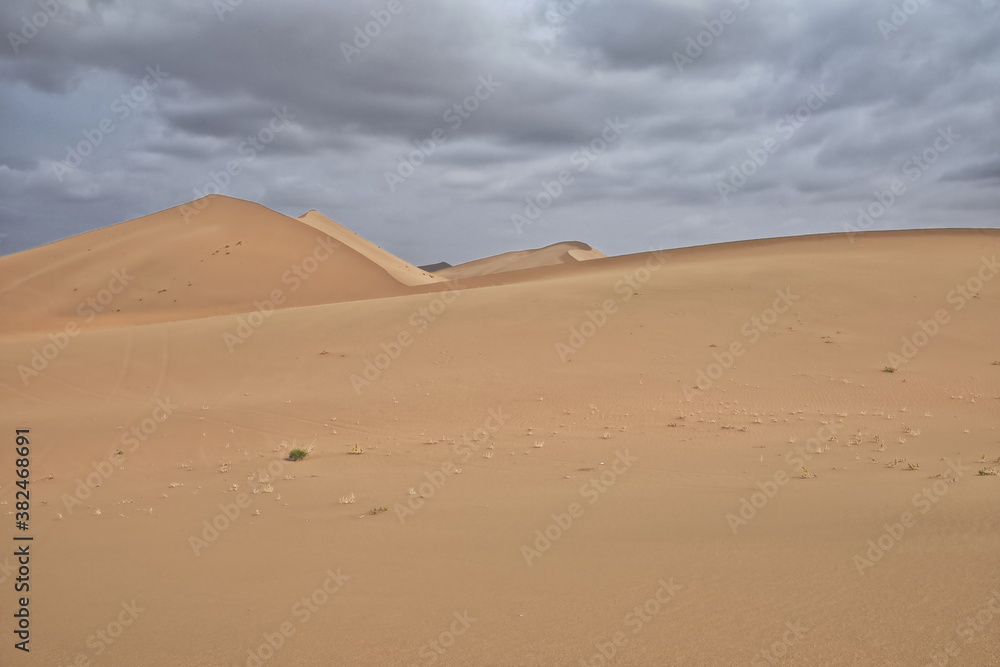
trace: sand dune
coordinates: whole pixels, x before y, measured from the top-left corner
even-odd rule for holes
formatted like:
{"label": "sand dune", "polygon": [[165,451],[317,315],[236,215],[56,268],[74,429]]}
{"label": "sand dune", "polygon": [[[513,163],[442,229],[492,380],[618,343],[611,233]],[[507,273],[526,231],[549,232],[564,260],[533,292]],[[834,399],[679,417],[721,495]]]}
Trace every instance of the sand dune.
{"label": "sand dune", "polygon": [[256,204],[214,194],[204,199],[0,259],[0,307],[22,316],[2,319],[0,335],[76,323],[82,326],[116,326],[204,317],[213,315],[404,294],[410,286],[440,281],[391,255],[313,211],[296,220]]}
{"label": "sand dune", "polygon": [[[2,427],[32,429],[32,654],[16,654],[9,639],[0,646],[0,664],[201,665],[806,665],[926,665],[996,665],[1000,634],[1000,476],[977,473],[1000,467],[1000,291],[998,230],[943,230],[800,237],[672,250],[480,275],[455,284],[402,285],[371,253],[350,255],[376,298],[341,299],[345,274],[329,274],[331,302],[278,310],[236,345],[226,343],[247,316],[234,314],[134,325],[122,320],[83,332],[27,380],[21,371],[58,328],[0,338]],[[37,299],[63,289],[53,275],[87,276],[88,258],[51,251],[2,263],[5,305],[12,285],[34,284]],[[250,261],[234,265],[207,306],[222,309],[231,290],[252,301],[274,288]],[[137,226],[92,246],[107,268],[126,250],[156,259]],[[201,270],[232,231],[221,223],[183,271]],[[275,220],[259,207],[227,201],[252,230],[263,235]],[[279,236],[304,251],[318,230],[285,217]],[[0,500],[14,506],[14,447],[1,456]],[[154,233],[168,257],[199,247],[193,230],[174,244]],[[27,309],[27,327],[52,327],[60,308]],[[292,446],[313,448],[300,463],[285,460]],[[11,594],[2,597],[9,632]]]}
{"label": "sand dune", "polygon": [[423,285],[439,282],[443,280],[406,262],[326,217],[315,210],[311,210],[297,218],[319,231],[332,237],[366,257],[386,271],[401,283],[408,286]]}
{"label": "sand dune", "polygon": [[581,242],[560,242],[538,249],[509,252],[453,266],[437,271],[434,275],[449,280],[459,280],[500,273],[580,262],[605,257],[602,253]]}

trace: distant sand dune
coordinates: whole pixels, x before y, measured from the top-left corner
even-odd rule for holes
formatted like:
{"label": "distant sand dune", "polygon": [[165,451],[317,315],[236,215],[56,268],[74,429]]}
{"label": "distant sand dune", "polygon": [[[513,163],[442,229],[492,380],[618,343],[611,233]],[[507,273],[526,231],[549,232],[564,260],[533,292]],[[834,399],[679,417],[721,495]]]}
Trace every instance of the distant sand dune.
{"label": "distant sand dune", "polygon": [[571,241],[557,243],[538,249],[511,252],[472,261],[444,269],[435,273],[436,276],[450,280],[458,280],[493,274],[564,264],[568,264],[606,257],[603,253],[584,243]]}

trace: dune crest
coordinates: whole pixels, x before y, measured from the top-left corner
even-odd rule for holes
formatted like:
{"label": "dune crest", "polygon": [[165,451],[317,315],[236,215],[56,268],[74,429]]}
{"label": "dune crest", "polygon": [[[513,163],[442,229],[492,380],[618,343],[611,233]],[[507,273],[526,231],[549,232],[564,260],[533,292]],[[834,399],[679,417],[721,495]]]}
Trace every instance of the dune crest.
{"label": "dune crest", "polygon": [[606,258],[605,254],[584,243],[575,241],[557,243],[541,248],[510,252],[464,263],[438,271],[433,275],[450,280],[466,279],[480,276],[587,261],[593,259]]}
{"label": "dune crest", "polygon": [[332,237],[361,254],[380,266],[402,284],[409,286],[424,285],[442,281],[443,279],[421,269],[399,258],[315,210],[311,210],[297,218],[304,223]]}

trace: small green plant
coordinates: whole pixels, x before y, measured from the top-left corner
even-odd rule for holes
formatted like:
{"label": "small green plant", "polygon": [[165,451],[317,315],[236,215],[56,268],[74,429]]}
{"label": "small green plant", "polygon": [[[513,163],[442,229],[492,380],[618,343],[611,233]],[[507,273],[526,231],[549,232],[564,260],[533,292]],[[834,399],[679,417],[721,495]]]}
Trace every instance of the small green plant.
{"label": "small green plant", "polygon": [[383,506],[379,506],[374,508],[369,511],[369,514],[374,515],[376,515],[383,512],[387,512],[388,510],[387,508]]}
{"label": "small green plant", "polygon": [[302,460],[307,456],[308,452],[303,449],[297,448],[291,450],[288,455],[288,460],[293,462]]}
{"label": "small green plant", "polygon": [[883,372],[888,373],[893,373],[897,371],[897,368],[892,366],[886,366],[883,368]]}
{"label": "small green plant", "polygon": [[1000,470],[996,467],[988,468],[984,467],[979,470],[978,473],[981,476],[995,476],[1000,475]]}

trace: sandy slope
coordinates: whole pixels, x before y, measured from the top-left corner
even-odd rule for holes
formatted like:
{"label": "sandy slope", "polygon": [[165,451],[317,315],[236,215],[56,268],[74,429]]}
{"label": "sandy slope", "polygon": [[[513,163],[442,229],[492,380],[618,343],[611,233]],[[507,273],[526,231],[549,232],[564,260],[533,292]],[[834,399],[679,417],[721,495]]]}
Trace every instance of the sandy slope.
{"label": "sandy slope", "polygon": [[[99,665],[244,665],[269,637],[281,647],[263,665],[597,665],[614,647],[616,665],[922,665],[952,649],[951,665],[1000,665],[1000,477],[975,475],[1000,457],[999,281],[982,259],[1000,255],[998,231],[941,231],[810,237],[723,245],[598,260],[507,274],[506,281],[459,291],[428,292],[280,310],[230,352],[225,338],[240,326],[238,315],[90,330],[78,336],[26,386],[15,369],[48,341],[43,334],[0,339],[4,432],[32,428],[33,652],[15,656],[6,626],[0,664],[68,665],[80,655]],[[937,312],[947,319],[894,374],[882,368]],[[144,611],[109,644],[98,637],[133,602]],[[0,498],[13,506],[13,447],[3,448]],[[283,462],[282,442],[315,447],[300,463]],[[0,600],[8,627],[13,595],[5,582]],[[870,550],[869,539],[889,547],[884,555]]]}
{"label": "sandy slope", "polygon": [[450,280],[458,280],[513,271],[575,263],[605,257],[603,253],[582,242],[561,242],[537,249],[510,252],[477,260],[446,268],[435,273],[436,276]]}
{"label": "sandy slope", "polygon": [[439,281],[372,245],[313,211],[296,220],[256,204],[214,194],[205,199],[0,259],[0,307],[19,316],[2,320],[0,335],[25,330],[61,329],[69,321],[80,326],[119,326],[267,309],[270,303],[284,307],[404,294],[409,286]]}
{"label": "sandy slope", "polygon": [[384,269],[397,280],[406,286],[424,285],[441,281],[441,279],[408,263],[328,218],[317,211],[311,210],[297,218],[308,225],[350,247]]}

